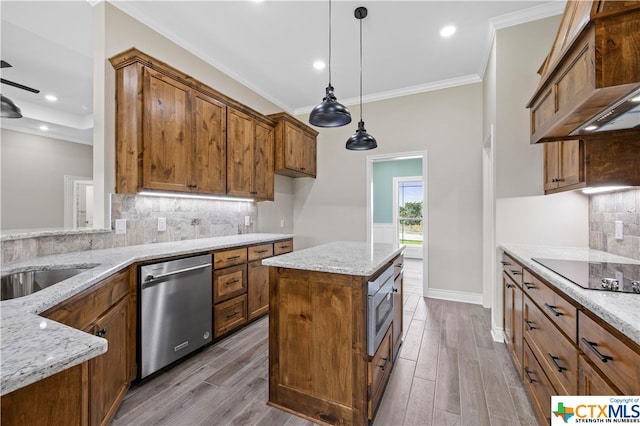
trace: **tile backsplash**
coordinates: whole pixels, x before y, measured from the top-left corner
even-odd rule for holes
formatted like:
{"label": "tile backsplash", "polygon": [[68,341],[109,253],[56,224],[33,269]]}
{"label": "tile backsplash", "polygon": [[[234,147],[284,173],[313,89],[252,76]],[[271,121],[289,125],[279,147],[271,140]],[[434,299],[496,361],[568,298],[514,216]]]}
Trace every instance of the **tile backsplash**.
{"label": "tile backsplash", "polygon": [[[591,195],[589,203],[589,242],[590,248],[604,251],[631,258],[640,260],[640,188],[635,188],[628,190],[603,194]],[[623,225],[623,236],[621,240],[615,238],[615,221],[621,221]]]}
{"label": "tile backsplash", "polygon": [[[2,240],[2,263],[21,261],[40,256],[78,251],[193,239],[249,233],[256,232],[257,206],[255,202],[248,202],[202,199],[145,196],[137,194],[113,194],[111,201],[111,232],[70,232],[66,234]],[[126,233],[115,235],[115,219],[126,219]],[[166,231],[158,231],[158,218],[166,218]],[[245,225],[245,216],[250,216],[250,225]]]}

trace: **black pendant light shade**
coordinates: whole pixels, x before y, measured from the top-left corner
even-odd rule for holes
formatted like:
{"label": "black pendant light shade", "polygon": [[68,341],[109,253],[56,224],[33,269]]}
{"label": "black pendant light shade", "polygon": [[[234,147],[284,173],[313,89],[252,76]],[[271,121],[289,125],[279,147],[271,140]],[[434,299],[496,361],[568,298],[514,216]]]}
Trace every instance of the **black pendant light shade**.
{"label": "black pendant light shade", "polygon": [[22,118],[21,110],[13,101],[6,97],[0,94],[1,106],[1,112],[0,117],[5,118]]}
{"label": "black pendant light shade", "polygon": [[358,124],[358,128],[354,134],[347,140],[346,145],[346,149],[351,150],[369,150],[377,148],[377,143],[374,137],[366,132],[364,125],[364,123],[361,119]]}
{"label": "black pendant light shade", "polygon": [[346,141],[346,149],[351,150],[369,150],[377,148],[377,143],[374,137],[366,132],[366,131],[362,117],[362,20],[367,16],[368,12],[365,7],[359,7],[354,10],[354,15],[360,22],[360,120],[356,132]]}
{"label": "black pendant light shade", "polygon": [[338,102],[334,93],[334,89],[330,83],[326,90],[326,95],[321,103],[314,107],[310,114],[309,121],[311,125],[322,127],[339,127],[350,123],[352,121],[350,112],[346,107]]}
{"label": "black pendant light shade", "polygon": [[351,123],[351,115],[349,110],[343,105],[338,102],[334,93],[334,89],[331,83],[331,0],[329,0],[329,58],[328,63],[329,81],[326,90],[326,95],[321,103],[314,107],[309,116],[309,123],[315,126],[322,127],[339,127]]}

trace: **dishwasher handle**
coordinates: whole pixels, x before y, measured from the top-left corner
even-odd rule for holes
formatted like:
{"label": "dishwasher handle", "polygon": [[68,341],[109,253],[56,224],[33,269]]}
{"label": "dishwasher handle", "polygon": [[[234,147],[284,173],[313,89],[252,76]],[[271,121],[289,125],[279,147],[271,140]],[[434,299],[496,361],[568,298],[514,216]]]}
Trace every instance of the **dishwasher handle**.
{"label": "dishwasher handle", "polygon": [[145,279],[143,284],[143,288],[154,282],[166,277],[179,274],[206,268],[212,266],[211,262],[199,265],[178,270],[164,273],[156,275],[148,275]]}

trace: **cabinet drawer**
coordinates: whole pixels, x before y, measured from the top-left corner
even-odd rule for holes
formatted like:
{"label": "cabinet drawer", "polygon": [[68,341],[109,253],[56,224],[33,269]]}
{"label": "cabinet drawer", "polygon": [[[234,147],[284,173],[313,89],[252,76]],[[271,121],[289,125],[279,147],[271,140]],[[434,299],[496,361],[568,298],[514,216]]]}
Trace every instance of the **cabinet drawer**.
{"label": "cabinet drawer", "polygon": [[640,395],[640,352],[637,348],[633,349],[628,345],[609,331],[582,312],[579,312],[579,347],[592,362],[610,381],[616,385],[624,395]]}
{"label": "cabinet drawer", "polygon": [[246,294],[215,305],[213,309],[214,311],[214,337],[217,338],[231,331],[247,322],[247,307]]}
{"label": "cabinet drawer", "polygon": [[293,240],[289,239],[291,240],[287,240],[274,243],[274,255],[279,255],[291,252],[293,251]]}
{"label": "cabinet drawer", "polygon": [[247,289],[247,268],[246,264],[226,268],[213,271],[213,303],[215,304],[239,295],[245,293]]}
{"label": "cabinet drawer", "polygon": [[392,368],[392,324],[387,331],[376,352],[368,364],[368,375],[369,393],[370,397],[368,403],[368,416],[371,420],[381,399],[383,392],[384,386]]}
{"label": "cabinet drawer", "polygon": [[562,297],[546,284],[525,269],[523,275],[523,288],[525,292],[540,308],[562,332],[566,334],[572,342],[576,342],[577,328],[577,308]]}
{"label": "cabinet drawer", "polygon": [[525,296],[524,301],[524,337],[537,358],[541,367],[557,391],[559,395],[576,395],[578,376],[578,352],[576,347],[567,339],[561,333],[529,298]]}
{"label": "cabinet drawer", "polygon": [[230,266],[237,265],[242,263],[246,263],[247,259],[247,248],[243,246],[243,248],[227,250],[213,253],[214,263],[214,269],[224,268]]}
{"label": "cabinet drawer", "polygon": [[523,355],[524,379],[540,419],[545,419],[539,424],[550,424],[551,420],[550,416],[551,410],[551,396],[556,394],[554,390],[532,352],[527,343],[525,341]]}
{"label": "cabinet drawer", "polygon": [[261,259],[273,256],[274,251],[273,244],[269,243],[270,244],[265,244],[256,246],[252,246],[248,248],[248,261],[252,261]]}
{"label": "cabinet drawer", "polygon": [[579,372],[578,395],[591,395],[598,396],[619,395],[621,393],[607,382],[605,378],[593,367],[585,356],[579,356]]}
{"label": "cabinet drawer", "polygon": [[503,271],[509,275],[517,284],[521,286],[522,284],[523,267],[518,263],[512,257],[507,254],[503,252],[503,255],[501,263],[503,266]]}
{"label": "cabinet drawer", "polygon": [[128,293],[129,289],[129,274],[128,270],[123,270],[68,300],[58,305],[43,313],[44,316],[50,319],[81,330],[84,330],[101,315]]}

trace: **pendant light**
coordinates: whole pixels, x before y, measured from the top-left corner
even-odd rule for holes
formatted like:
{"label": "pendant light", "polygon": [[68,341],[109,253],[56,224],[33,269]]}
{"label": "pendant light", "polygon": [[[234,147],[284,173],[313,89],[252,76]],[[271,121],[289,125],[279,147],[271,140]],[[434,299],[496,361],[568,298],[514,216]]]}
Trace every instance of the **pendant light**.
{"label": "pendant light", "polygon": [[338,127],[351,123],[351,115],[348,109],[337,101],[331,81],[331,0],[329,0],[329,58],[328,62],[329,76],[329,82],[326,88],[326,94],[321,103],[314,107],[309,116],[309,123],[315,126],[322,127]]}
{"label": "pendant light", "polygon": [[0,117],[5,118],[22,118],[21,110],[12,100],[0,94],[1,108]]}
{"label": "pendant light", "polygon": [[368,14],[366,7],[359,7],[354,10],[354,15],[360,22],[360,120],[356,132],[346,141],[346,149],[351,150],[369,150],[377,148],[377,143],[374,137],[366,132],[362,118],[362,21]]}

